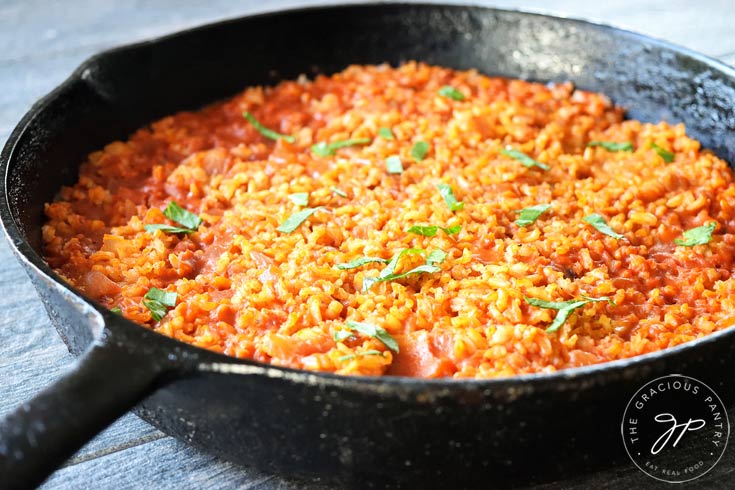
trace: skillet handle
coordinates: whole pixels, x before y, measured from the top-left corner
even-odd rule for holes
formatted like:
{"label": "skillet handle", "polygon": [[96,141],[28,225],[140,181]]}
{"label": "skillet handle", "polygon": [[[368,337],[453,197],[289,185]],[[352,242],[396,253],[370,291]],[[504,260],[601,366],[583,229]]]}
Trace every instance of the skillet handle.
{"label": "skillet handle", "polygon": [[23,489],[37,487],[56,469],[88,441],[153,391],[160,370],[152,360],[128,351],[125,347],[112,341],[109,331],[105,331],[102,338],[95,341],[75,364],[72,369],[29,401],[18,407],[0,422],[0,481],[5,489]]}

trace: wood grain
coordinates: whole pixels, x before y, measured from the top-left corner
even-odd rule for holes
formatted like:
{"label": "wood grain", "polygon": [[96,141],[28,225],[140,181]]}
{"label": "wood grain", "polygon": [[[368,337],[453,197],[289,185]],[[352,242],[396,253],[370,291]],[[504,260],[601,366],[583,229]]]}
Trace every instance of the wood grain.
{"label": "wood grain", "polygon": [[[0,0],[0,142],[5,140],[15,124],[32,103],[59,83],[83,60],[98,51],[117,45],[157,36],[199,24],[255,12],[310,4],[305,0],[242,1],[212,0],[205,2],[171,0],[114,2],[91,0],[48,1],[44,0]],[[87,445],[44,485],[45,489],[80,488],[169,488],[326,489],[319,481],[296,482],[236,466],[200,452],[161,433],[129,413]],[[0,415],[5,413],[55,379],[73,360],[51,325],[33,289],[5,243],[0,239],[0,360]],[[735,7],[732,0],[709,0],[697,2],[682,0],[650,0],[603,2],[572,0],[539,1],[492,1],[495,6],[536,10],[599,20],[662,38],[735,64],[735,34],[732,29]],[[632,486],[649,487],[652,482],[631,466],[581,478],[576,481],[538,486],[538,490],[556,488],[628,488]],[[730,489],[735,466],[735,451],[729,449],[713,474],[698,481],[698,488]]]}

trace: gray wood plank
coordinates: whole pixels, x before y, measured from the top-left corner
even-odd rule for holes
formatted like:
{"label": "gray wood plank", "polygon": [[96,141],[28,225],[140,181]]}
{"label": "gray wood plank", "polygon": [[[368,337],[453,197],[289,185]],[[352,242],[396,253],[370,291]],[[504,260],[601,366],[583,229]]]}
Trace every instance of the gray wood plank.
{"label": "gray wood plank", "polygon": [[[65,50],[83,47],[94,51],[118,43],[123,39],[127,42],[139,40],[203,23],[258,11],[272,10],[316,3],[302,0],[282,0],[233,2],[226,0],[212,0],[208,2],[184,1],[178,2],[137,0],[126,2],[101,2],[94,0],[75,0],[71,2],[49,2],[45,0],[27,0],[23,2],[7,2],[0,4],[0,25],[4,26],[6,49],[0,50],[0,61],[32,57],[47,57]],[[735,49],[735,41],[730,34],[731,17],[735,10],[730,0],[709,0],[705,2],[692,2],[685,0],[620,0],[613,2],[586,2],[578,0],[545,0],[507,1],[484,2],[499,7],[534,9],[599,20],[629,27],[661,38],[686,40],[687,47],[713,55],[719,55]],[[469,3],[463,0],[443,0],[447,3]],[[349,0],[344,2],[324,1],[318,3],[357,3]]]}
{"label": "gray wood plank", "polygon": [[[0,245],[0,290],[0,338],[2,342],[2,355],[0,359],[0,417],[50,383],[69,367],[74,360],[52,326],[33,288],[22,269],[12,256],[6,242],[2,238]],[[76,457],[82,457],[160,433],[155,429],[132,414],[127,414],[111,426],[81,450]]]}
{"label": "gray wood plank", "polygon": [[26,0],[22,2],[6,2],[0,5],[0,24],[5,30],[3,35],[8,49],[0,51],[0,61],[40,57],[44,58],[69,50],[83,49],[96,51],[123,41],[127,43],[150,38],[189,27],[250,13],[304,5],[309,2],[294,0],[244,1],[212,0],[205,2],[187,0],[178,2],[135,0],[124,2],[101,2],[97,0],[75,0],[71,2],[52,2],[45,0]]}
{"label": "gray wood plank", "polygon": [[703,2],[694,2],[687,0],[619,0],[606,2],[571,0],[546,1],[542,0],[514,1],[501,1],[491,2],[494,6],[514,8],[537,9],[545,12],[564,13],[572,17],[580,17],[628,28],[655,37],[671,41],[710,55],[715,56],[735,50],[735,36],[732,36],[732,20],[735,13],[735,4],[730,0],[714,0]]}
{"label": "gray wood plank", "polygon": [[167,437],[141,446],[136,446],[92,460],[63,468],[52,476],[41,488],[51,490],[71,488],[87,488],[92,477],[97,489],[132,489],[203,488],[214,489],[237,488],[242,489],[295,490],[305,488],[312,490],[327,490],[332,488],[320,483],[318,479],[308,480],[291,480],[262,473],[250,468],[241,467],[212,456],[202,453],[172,438]]}
{"label": "gray wood plank", "polygon": [[67,78],[70,74],[91,52],[83,50],[79,50],[59,54],[48,58],[36,58],[21,60],[0,61],[0,80],[4,86],[0,93],[0,141],[4,142],[10,132],[17,122],[33,103]]}

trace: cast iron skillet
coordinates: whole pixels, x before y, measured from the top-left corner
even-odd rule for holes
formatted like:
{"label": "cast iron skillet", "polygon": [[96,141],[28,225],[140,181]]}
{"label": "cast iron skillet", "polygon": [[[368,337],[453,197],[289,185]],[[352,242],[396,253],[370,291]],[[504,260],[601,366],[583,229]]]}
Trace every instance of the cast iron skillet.
{"label": "cast iron skillet", "polygon": [[370,486],[507,485],[561,478],[591,469],[627,462],[620,438],[620,419],[628,399],[646,380],[679,371],[712,385],[730,409],[735,401],[734,385],[716,373],[735,372],[735,331],[727,330],[686,345],[634,359],[556,373],[483,381],[469,381],[342,377],[278,368],[219,355],[171,340],[114,315],[70,287],[40,259],[43,204],[53,199],[60,186],[76,181],[79,164],[88,153],[164,115],[227,97],[248,85],[265,84],[316,72],[331,73],[355,63],[395,63],[413,59],[460,69],[475,68],[490,74],[550,82],[571,80],[581,88],[604,92],[629,109],[629,116],[646,121],[684,121],[691,134],[728,161],[735,162],[735,71],[713,60],[641,35],[585,22],[512,11],[460,6],[378,4],[288,11],[233,20],[102,53],[85,62],[71,77],[27,112],[2,151],[1,221],[20,262],[26,268],[63,340],[80,360],[69,373],[10,415],[0,424],[0,482],[16,488],[37,484],[96,433],[135,405],[137,414],[165,432],[229,460],[277,473],[324,475],[343,485]]}

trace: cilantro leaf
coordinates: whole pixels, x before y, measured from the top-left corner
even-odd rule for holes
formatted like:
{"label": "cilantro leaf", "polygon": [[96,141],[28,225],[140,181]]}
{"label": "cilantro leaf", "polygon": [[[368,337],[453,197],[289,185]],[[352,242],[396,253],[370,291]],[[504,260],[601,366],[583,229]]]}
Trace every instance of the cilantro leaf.
{"label": "cilantro leaf", "polygon": [[335,155],[337,150],[346,147],[369,144],[372,140],[369,138],[358,138],[356,139],[350,139],[331,142],[332,143],[320,142],[311,146],[312,152],[321,157],[326,157]]}
{"label": "cilantro leaf", "polygon": [[621,142],[599,141],[591,141],[586,145],[589,147],[601,147],[608,151],[613,152],[622,152],[620,151],[632,152],[634,149],[632,143],[628,142]]}
{"label": "cilantro leaf", "polygon": [[177,293],[173,292],[167,292],[158,288],[152,287],[148,291],[143,298],[142,303],[150,312],[152,317],[155,321],[159,321],[168,313],[168,307],[173,307],[176,305],[177,297]]}
{"label": "cilantro leaf", "polygon": [[160,303],[165,306],[173,307],[176,305],[177,297],[177,292],[169,292],[153,287],[151,287],[145,295],[144,298],[149,300],[156,301]]}
{"label": "cilantro leaf", "polygon": [[449,85],[444,85],[438,90],[438,94],[444,97],[449,98],[456,101],[461,101],[465,99],[464,94],[455,88]]}
{"label": "cilantro leaf", "polygon": [[165,306],[158,302],[157,301],[143,300],[142,303],[150,312],[152,317],[155,321],[159,321],[167,314],[168,310]]}
{"label": "cilantro leaf", "polygon": [[339,357],[338,360],[342,362],[345,361],[354,359],[359,357],[372,356],[376,355],[379,356],[383,356],[383,353],[381,351],[373,350],[368,350],[363,352],[354,354],[350,354]]}
{"label": "cilantro leaf", "polygon": [[624,238],[624,235],[616,232],[608,225],[603,216],[597,213],[593,213],[583,218],[583,221],[591,225],[600,232],[608,236],[618,239]]}
{"label": "cilantro leaf", "polygon": [[716,222],[710,222],[708,224],[685,231],[682,235],[682,239],[675,239],[674,242],[678,245],[687,247],[691,247],[697,245],[708,244],[712,238],[712,234],[716,227]]}
{"label": "cilantro leaf", "polygon": [[513,159],[519,162],[524,166],[528,168],[538,167],[546,171],[550,170],[550,166],[544,163],[538,161],[534,159],[522,152],[518,150],[514,149],[502,149],[500,153]]}
{"label": "cilantro leaf", "polygon": [[436,249],[429,253],[426,259],[426,264],[430,265],[434,265],[442,263],[446,259],[448,255],[447,253],[439,249]]}
{"label": "cilantro leaf", "polygon": [[674,162],[675,154],[652,142],[650,145],[651,148],[654,149],[657,154],[663,159],[665,163],[669,163]]}
{"label": "cilantro leaf", "polygon": [[464,209],[464,202],[458,202],[454,194],[451,186],[444,183],[440,183],[436,185],[438,189],[445,202],[451,211],[458,211]]}
{"label": "cilantro leaf", "polygon": [[380,127],[378,130],[378,136],[386,140],[394,140],[395,138],[393,133],[391,129],[387,127]]}
{"label": "cilantro leaf", "polygon": [[164,210],[163,213],[166,217],[188,229],[195,231],[203,222],[200,217],[179,206],[176,202],[171,201]]}
{"label": "cilantro leaf", "polygon": [[309,194],[308,192],[300,192],[294,193],[288,195],[289,200],[291,200],[295,204],[299,206],[308,206]]}
{"label": "cilantro leaf", "polygon": [[399,347],[396,341],[386,330],[381,327],[367,323],[347,320],[346,325],[349,329],[359,332],[369,337],[375,338],[382,342],[387,347],[397,353],[399,352]]}
{"label": "cilantro leaf", "polygon": [[432,225],[413,225],[406,230],[406,232],[428,237],[432,237],[436,235],[439,229],[448,235],[453,235],[459,233],[461,230],[461,225],[456,225],[449,227],[443,227]]}
{"label": "cilantro leaf", "polygon": [[246,111],[242,114],[248,122],[255,127],[255,128],[261,135],[272,140],[283,139],[289,143],[293,143],[297,140],[294,136],[286,135],[279,133],[264,126],[259,122],[256,119],[251,113]]}
{"label": "cilantro leaf", "polygon": [[428,142],[424,141],[417,141],[413,146],[411,150],[411,155],[415,161],[420,162],[424,159],[429,150],[430,146]]}
{"label": "cilantro leaf", "polygon": [[278,226],[277,231],[284,233],[290,233],[297,229],[297,228],[313,214],[324,208],[321,206],[313,208],[305,208],[300,211],[295,213],[290,216],[283,222]]}
{"label": "cilantro leaf", "polygon": [[339,264],[336,265],[336,268],[340,270],[349,270],[360,267],[363,265],[371,263],[388,263],[390,260],[374,257],[366,257],[368,256],[355,259],[347,263]]}
{"label": "cilantro leaf", "polygon": [[515,220],[515,224],[521,227],[525,227],[530,225],[534,223],[541,215],[551,208],[551,204],[541,204],[539,205],[531,206],[520,210],[514,211],[520,215],[518,219]]}
{"label": "cilantro leaf", "polygon": [[595,298],[583,295],[583,299],[578,299],[559,302],[550,301],[524,296],[524,300],[530,305],[547,309],[553,309],[558,311],[553,321],[545,331],[551,333],[555,332],[565,323],[569,316],[573,311],[586,305],[592,302],[599,302],[606,301],[612,305],[616,306],[614,301],[608,297],[604,296],[599,298]]}
{"label": "cilantro leaf", "polygon": [[348,197],[347,193],[343,191],[335,186],[331,188],[332,193],[341,197],[346,198]]}
{"label": "cilantro leaf", "polygon": [[386,277],[394,274],[396,268],[400,259],[406,255],[424,254],[425,250],[418,248],[407,248],[394,255],[388,263],[385,269],[382,270],[379,275],[378,278]]}
{"label": "cilantro leaf", "polygon": [[353,335],[351,331],[343,330],[339,330],[335,332],[333,337],[336,342],[342,342],[350,337],[354,336]]}
{"label": "cilantro leaf", "polygon": [[187,228],[178,227],[172,226],[165,224],[149,224],[144,226],[144,229],[148,232],[153,232],[157,230],[160,230],[166,233],[175,234],[189,234],[194,232],[195,230]]}
{"label": "cilantro leaf", "polygon": [[423,249],[415,248],[409,248],[395,254],[385,268],[379,273],[377,277],[368,277],[363,280],[363,292],[367,292],[376,282],[385,282],[403,278],[413,274],[430,273],[440,272],[441,269],[434,264],[440,263],[446,258],[447,254],[439,249],[435,250],[427,255],[426,263],[403,273],[396,273],[395,270],[400,259],[404,256],[410,254],[423,254],[427,252]]}
{"label": "cilantro leaf", "polygon": [[388,173],[393,174],[401,174],[404,170],[402,162],[399,156],[395,155],[389,157],[385,160]]}

